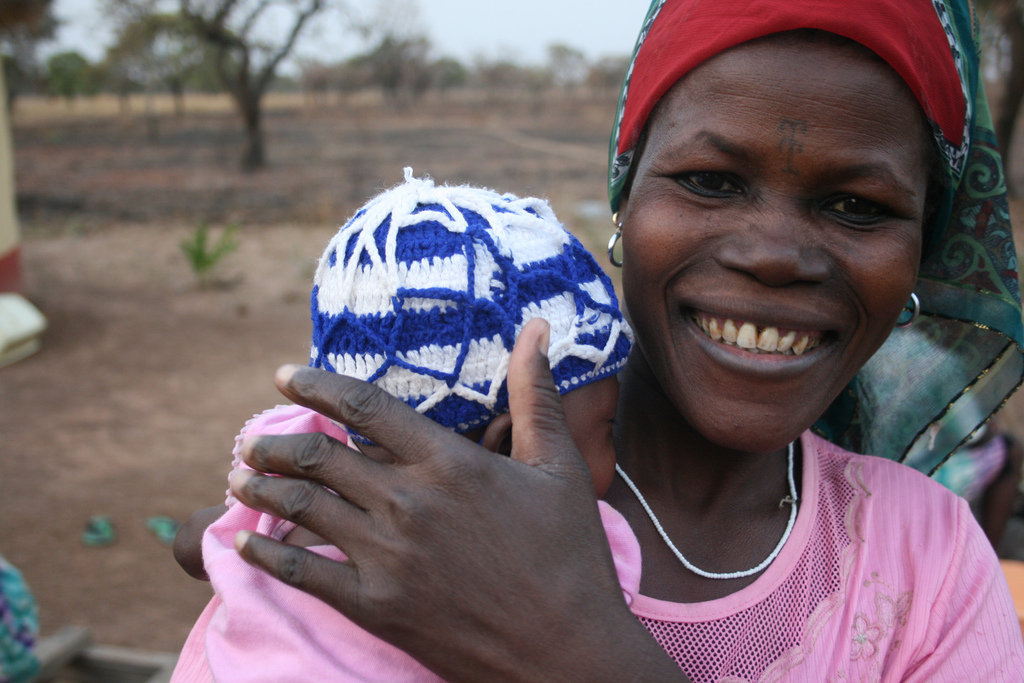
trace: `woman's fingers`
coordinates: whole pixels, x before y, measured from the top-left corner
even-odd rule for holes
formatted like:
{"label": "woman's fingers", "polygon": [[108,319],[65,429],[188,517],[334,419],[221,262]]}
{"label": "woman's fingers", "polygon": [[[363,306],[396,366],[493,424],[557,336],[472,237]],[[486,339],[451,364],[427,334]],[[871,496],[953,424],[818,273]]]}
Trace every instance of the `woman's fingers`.
{"label": "woman's fingers", "polygon": [[350,427],[393,453],[398,463],[409,464],[423,460],[453,444],[459,437],[420,414],[406,404],[373,385],[347,376],[303,366],[287,365],[279,369],[275,379],[279,390],[293,401]]}
{"label": "woman's fingers", "polygon": [[240,531],[234,539],[236,549],[245,560],[263,569],[286,584],[302,589],[336,608],[347,605],[352,602],[351,596],[358,594],[358,572],[348,564],[334,561],[302,548],[282,543],[249,531]]}
{"label": "woman's fingers", "polygon": [[513,350],[509,365],[508,380],[510,412],[513,425],[512,458],[533,466],[538,466],[553,474],[565,475],[571,472],[575,476],[587,477],[586,467],[572,440],[562,407],[560,395],[554,384],[547,354],[550,332],[549,324],[542,319],[533,319],[523,328]]}
{"label": "woman's fingers", "polygon": [[314,482],[286,477],[271,477],[242,469],[231,478],[231,490],[235,497],[248,507],[295,523],[323,537],[346,552],[349,547],[367,539],[370,534],[371,521],[365,511]]}
{"label": "woman's fingers", "polygon": [[246,439],[241,451],[242,459],[251,467],[259,471],[317,482],[336,492],[343,494],[347,500],[362,508],[369,508],[387,489],[393,474],[388,467],[322,433],[272,436],[264,435]]}

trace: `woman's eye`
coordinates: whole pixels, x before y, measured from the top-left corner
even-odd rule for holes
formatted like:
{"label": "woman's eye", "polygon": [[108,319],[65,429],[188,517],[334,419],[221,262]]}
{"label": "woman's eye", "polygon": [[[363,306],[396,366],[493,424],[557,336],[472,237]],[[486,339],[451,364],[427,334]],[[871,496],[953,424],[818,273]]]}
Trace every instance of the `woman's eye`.
{"label": "woman's eye", "polygon": [[679,177],[679,182],[692,191],[702,196],[715,197],[725,197],[738,194],[742,191],[738,183],[733,180],[727,174],[715,172],[694,172],[684,174]]}
{"label": "woman's eye", "polygon": [[850,196],[846,196],[831,200],[826,203],[825,210],[837,214],[845,220],[862,224],[875,222],[883,218],[891,215],[891,211],[882,204],[861,198]]}

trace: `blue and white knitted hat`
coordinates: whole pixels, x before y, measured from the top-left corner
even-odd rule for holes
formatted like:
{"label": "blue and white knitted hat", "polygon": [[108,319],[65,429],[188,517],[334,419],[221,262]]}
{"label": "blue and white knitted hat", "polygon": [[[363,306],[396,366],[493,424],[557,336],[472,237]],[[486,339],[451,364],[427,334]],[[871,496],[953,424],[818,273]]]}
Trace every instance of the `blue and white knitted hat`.
{"label": "blue and white knitted hat", "polygon": [[431,179],[415,179],[406,167],[404,183],[371,199],[329,242],[315,274],[311,303],[313,329],[310,365],[370,381],[437,422],[461,433],[486,424],[508,409],[506,377],[512,346],[523,326],[536,316],[547,320],[551,328],[549,358],[556,387],[563,393],[618,372],[626,361],[633,335],[621,314],[611,282],[580,242],[561,226],[547,202],[466,186],[435,186]]}

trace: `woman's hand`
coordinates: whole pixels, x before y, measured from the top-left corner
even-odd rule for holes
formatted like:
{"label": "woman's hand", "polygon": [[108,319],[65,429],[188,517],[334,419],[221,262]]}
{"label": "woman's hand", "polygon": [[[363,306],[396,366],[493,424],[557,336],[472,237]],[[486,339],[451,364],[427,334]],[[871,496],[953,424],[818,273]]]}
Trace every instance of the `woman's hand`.
{"label": "woman's hand", "polygon": [[500,457],[439,426],[370,384],[309,368],[285,367],[277,376],[279,388],[288,398],[352,427],[386,449],[395,457],[390,465],[373,460],[321,434],[260,437],[245,444],[242,457],[257,471],[286,475],[272,478],[253,473],[233,479],[233,492],[244,504],[292,521],[327,539],[349,555],[347,563],[336,563],[307,551],[242,531],[235,542],[244,558],[285,582],[317,596],[366,629],[410,653],[428,667],[451,681],[581,681],[680,680],[680,672],[629,612],[623,600],[600,521],[588,471],[570,439],[547,362],[548,325],[538,320],[525,327],[513,352],[508,378],[513,429],[513,458]]}

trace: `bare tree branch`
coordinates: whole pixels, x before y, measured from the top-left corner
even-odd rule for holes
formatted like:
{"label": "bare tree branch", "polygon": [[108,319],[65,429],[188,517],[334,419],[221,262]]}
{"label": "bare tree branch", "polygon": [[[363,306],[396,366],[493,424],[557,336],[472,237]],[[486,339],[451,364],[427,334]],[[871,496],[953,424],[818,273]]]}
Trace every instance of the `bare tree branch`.
{"label": "bare tree branch", "polygon": [[324,7],[324,0],[310,0],[305,10],[299,14],[289,36],[286,41],[264,66],[257,79],[257,87],[261,92],[267,86],[281,60],[291,51],[305,23]]}
{"label": "bare tree branch", "polygon": [[223,0],[219,10],[213,16],[210,21],[211,24],[220,25],[224,25],[228,16],[237,4],[238,0]]}
{"label": "bare tree branch", "polygon": [[266,8],[271,4],[272,0],[262,0],[258,6],[251,12],[242,26],[238,33],[243,39],[247,37],[253,26]]}
{"label": "bare tree branch", "polygon": [[331,0],[292,0],[286,4],[295,9],[294,22],[283,42],[263,41],[256,36],[262,19],[267,19],[266,11],[276,0],[253,0],[249,3],[238,0],[209,0],[203,4],[191,0],[179,0],[182,14],[188,19],[202,38],[216,48],[216,69],[220,80],[233,97],[239,112],[245,123],[248,140],[248,148],[243,156],[243,167],[249,169],[263,165],[262,134],[260,123],[261,100],[282,60],[292,51],[303,29],[311,18],[327,7]]}

